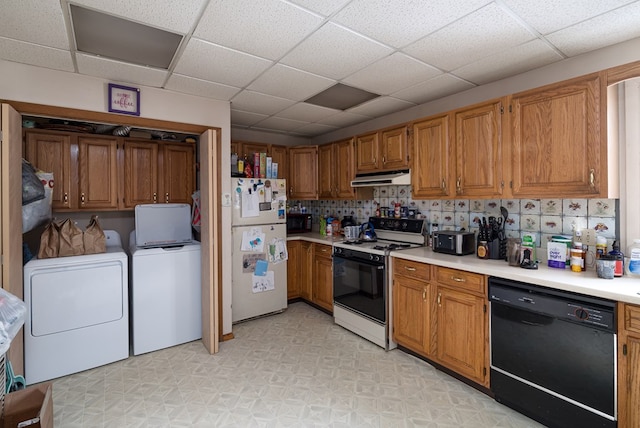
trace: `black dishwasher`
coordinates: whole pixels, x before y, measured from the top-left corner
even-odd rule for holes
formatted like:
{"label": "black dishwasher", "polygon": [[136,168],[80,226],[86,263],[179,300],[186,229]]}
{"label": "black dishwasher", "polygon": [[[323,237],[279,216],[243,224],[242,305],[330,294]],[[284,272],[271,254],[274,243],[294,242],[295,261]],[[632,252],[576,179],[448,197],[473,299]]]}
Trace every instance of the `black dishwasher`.
{"label": "black dishwasher", "polygon": [[617,418],[616,387],[616,347],[615,302],[608,300],[546,288],[500,278],[489,277],[491,366],[491,388],[496,400],[550,427],[615,427]]}

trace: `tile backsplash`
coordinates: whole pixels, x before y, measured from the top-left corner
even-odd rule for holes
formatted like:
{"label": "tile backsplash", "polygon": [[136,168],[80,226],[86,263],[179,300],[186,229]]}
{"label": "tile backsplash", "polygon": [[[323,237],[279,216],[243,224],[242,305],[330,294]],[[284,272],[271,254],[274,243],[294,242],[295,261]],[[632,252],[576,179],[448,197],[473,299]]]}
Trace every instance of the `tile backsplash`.
{"label": "tile backsplash", "polygon": [[431,224],[437,223],[440,229],[457,230],[461,228],[476,232],[478,228],[477,222],[488,216],[500,217],[500,206],[505,207],[509,212],[505,228],[507,237],[521,237],[523,233],[534,233],[540,246],[545,247],[553,235],[573,236],[573,231],[588,228],[595,229],[598,234],[607,238],[609,245],[616,239],[616,199],[477,199],[411,200],[410,186],[387,186],[374,188],[372,200],[346,200],[290,201],[290,206],[295,208],[299,204],[313,214],[313,222],[317,223],[320,216],[336,216],[340,218],[351,214],[358,223],[362,223],[375,214],[376,206],[389,207],[398,202],[403,206],[416,209]]}

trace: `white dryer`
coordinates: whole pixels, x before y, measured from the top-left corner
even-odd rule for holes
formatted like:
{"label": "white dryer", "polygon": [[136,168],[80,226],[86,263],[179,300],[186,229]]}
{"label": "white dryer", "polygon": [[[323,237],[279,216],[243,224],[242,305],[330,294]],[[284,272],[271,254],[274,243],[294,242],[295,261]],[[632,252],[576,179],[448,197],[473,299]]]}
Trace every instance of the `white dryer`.
{"label": "white dryer", "polygon": [[128,278],[128,259],[118,232],[106,230],[105,234],[107,241],[107,253],[45,259],[33,259],[24,265],[24,298],[27,308],[24,334],[25,378],[28,385],[78,372],[128,358],[129,353]]}

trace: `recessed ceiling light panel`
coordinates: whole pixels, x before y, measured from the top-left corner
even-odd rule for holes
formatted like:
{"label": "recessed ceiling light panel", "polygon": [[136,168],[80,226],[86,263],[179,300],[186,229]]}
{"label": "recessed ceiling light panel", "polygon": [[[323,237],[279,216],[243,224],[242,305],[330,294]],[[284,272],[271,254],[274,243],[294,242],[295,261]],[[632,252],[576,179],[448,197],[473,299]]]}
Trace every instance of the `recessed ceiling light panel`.
{"label": "recessed ceiling light panel", "polygon": [[339,83],[321,92],[303,102],[340,110],[346,110],[353,107],[380,96],[380,95]]}
{"label": "recessed ceiling light panel", "polygon": [[72,4],[70,7],[72,23],[77,50],[83,52],[139,65],[156,67],[164,69],[168,68],[184,36],[124,19],[77,6]]}

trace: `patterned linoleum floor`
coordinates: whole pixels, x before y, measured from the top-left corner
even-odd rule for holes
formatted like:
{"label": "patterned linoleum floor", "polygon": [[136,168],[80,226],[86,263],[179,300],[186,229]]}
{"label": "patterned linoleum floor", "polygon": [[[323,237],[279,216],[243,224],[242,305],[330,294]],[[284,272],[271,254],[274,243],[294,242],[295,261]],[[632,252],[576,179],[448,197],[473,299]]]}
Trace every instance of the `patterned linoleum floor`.
{"label": "patterned linoleum floor", "polygon": [[285,313],[234,325],[235,339],[220,344],[220,352],[212,356],[207,353],[200,341],[190,343],[146,354],[55,380],[53,388],[54,420],[56,428],[79,427],[420,427],[512,427],[525,428],[541,426],[531,420],[500,404],[478,391],[435,369],[423,361],[398,350],[388,352],[334,324],[331,317],[303,303],[293,303]]}

